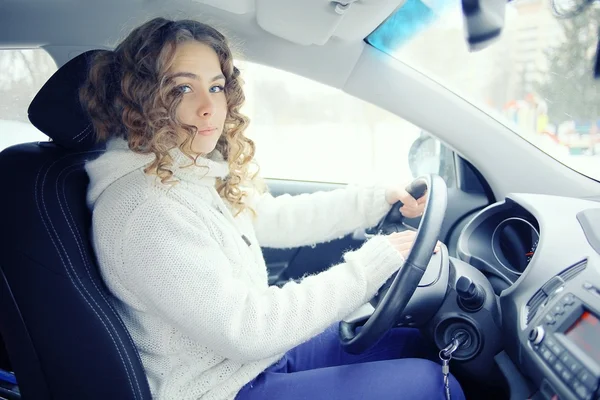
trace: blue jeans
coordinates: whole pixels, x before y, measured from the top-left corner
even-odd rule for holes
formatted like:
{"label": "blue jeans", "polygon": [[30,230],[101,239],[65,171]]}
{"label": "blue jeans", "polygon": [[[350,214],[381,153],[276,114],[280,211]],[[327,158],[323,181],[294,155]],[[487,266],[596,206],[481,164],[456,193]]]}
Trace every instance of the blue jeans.
{"label": "blue jeans", "polygon": [[[376,399],[381,400],[393,399],[428,400],[445,399],[444,395],[443,378],[437,350],[425,340],[417,329],[409,328],[393,328],[374,346],[363,354],[357,355],[347,354],[340,345],[337,330],[339,325],[335,324],[321,334],[289,351],[281,360],[271,366],[241,389],[235,400],[264,400],[275,399],[298,400],[302,399],[313,400],[327,399],[360,400]],[[464,395],[457,381],[451,375],[450,382],[452,400],[464,400]]]}

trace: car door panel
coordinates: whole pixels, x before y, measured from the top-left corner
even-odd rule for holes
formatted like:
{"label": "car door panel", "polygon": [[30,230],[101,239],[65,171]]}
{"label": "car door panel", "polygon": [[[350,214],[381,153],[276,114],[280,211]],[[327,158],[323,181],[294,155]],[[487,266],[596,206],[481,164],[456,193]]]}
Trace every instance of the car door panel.
{"label": "car door panel", "polygon": [[[344,252],[358,248],[362,245],[363,240],[355,240],[351,234],[342,238],[314,246],[304,246],[293,249],[281,249],[263,248],[263,254],[266,261],[269,274],[269,283],[280,285],[290,280],[298,279],[304,276],[318,273],[341,261]],[[270,193],[274,196],[285,194],[296,195],[304,193],[312,193],[318,191],[326,191],[344,187],[344,185],[338,184],[277,180],[267,180]]]}
{"label": "car door panel", "polygon": [[[345,252],[360,248],[366,238],[359,231],[342,238],[313,246],[307,246],[291,249],[281,249],[263,248],[263,252],[268,268],[270,284],[281,285],[290,280],[296,280],[308,275],[316,274],[342,261],[342,257]],[[455,254],[456,248],[456,238],[462,227],[476,212],[489,204],[491,200],[480,177],[476,175],[472,166],[457,156],[457,162],[456,177],[449,179],[454,185],[448,189],[448,205],[446,215],[440,235],[440,240],[447,244],[451,255]],[[345,186],[341,184],[278,180],[267,180],[269,191],[275,196],[286,194],[294,195],[319,191],[336,189]],[[418,227],[419,219],[414,219],[409,222],[413,227]]]}

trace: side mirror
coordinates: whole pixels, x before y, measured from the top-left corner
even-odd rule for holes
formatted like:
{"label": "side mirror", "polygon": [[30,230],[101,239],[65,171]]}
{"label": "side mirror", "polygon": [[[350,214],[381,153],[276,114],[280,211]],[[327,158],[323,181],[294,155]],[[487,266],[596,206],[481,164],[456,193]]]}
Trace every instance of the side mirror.
{"label": "side mirror", "polygon": [[440,142],[435,138],[424,132],[422,132],[419,138],[414,141],[409,150],[408,157],[408,163],[413,178],[431,174],[439,174],[440,168]]}

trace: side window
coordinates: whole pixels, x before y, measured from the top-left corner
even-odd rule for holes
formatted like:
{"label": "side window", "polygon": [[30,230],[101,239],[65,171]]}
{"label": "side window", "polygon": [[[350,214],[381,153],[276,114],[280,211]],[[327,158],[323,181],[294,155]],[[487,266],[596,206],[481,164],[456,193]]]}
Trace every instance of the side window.
{"label": "side window", "polygon": [[419,128],[393,114],[338,90],[291,73],[252,63],[242,61],[239,65],[245,82],[246,105],[242,111],[252,120],[246,134],[256,142],[256,156],[263,178],[338,183],[407,182],[425,173],[439,173],[451,187],[455,183],[454,154],[436,139]]}
{"label": "side window", "polygon": [[0,151],[10,146],[21,143],[35,141],[48,140],[48,137],[34,127],[29,121],[27,115],[27,110],[32,99],[47,80],[57,69],[55,62],[44,49],[32,49],[18,50],[0,49]]}

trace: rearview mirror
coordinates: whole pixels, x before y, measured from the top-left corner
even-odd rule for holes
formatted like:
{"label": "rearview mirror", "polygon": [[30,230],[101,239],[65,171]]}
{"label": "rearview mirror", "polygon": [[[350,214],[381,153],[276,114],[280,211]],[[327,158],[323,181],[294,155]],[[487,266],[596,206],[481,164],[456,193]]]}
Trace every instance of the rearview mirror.
{"label": "rearview mirror", "polygon": [[476,51],[487,47],[497,39],[500,35],[504,26],[506,6],[506,0],[462,0],[462,9],[466,38],[470,51]]}

